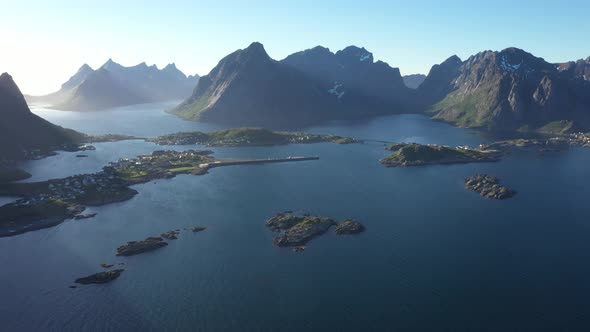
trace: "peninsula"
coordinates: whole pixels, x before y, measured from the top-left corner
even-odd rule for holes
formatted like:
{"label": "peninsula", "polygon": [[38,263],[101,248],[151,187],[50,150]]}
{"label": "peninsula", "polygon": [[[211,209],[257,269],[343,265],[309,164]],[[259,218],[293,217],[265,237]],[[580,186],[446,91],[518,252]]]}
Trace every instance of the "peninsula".
{"label": "peninsula", "polygon": [[158,179],[169,179],[181,174],[203,175],[211,168],[224,166],[317,160],[319,157],[291,157],[279,159],[233,160],[216,160],[211,156],[212,152],[208,150],[166,151],[160,150],[148,155],[143,155],[133,159],[123,158],[104,167],[101,172],[39,182],[23,183],[0,183],[0,196],[10,196],[23,197],[15,202],[0,206],[0,236],[10,236],[30,231],[54,226],[68,219],[82,219],[87,216],[80,214],[89,206],[97,206],[129,200],[138,193],[130,186]]}

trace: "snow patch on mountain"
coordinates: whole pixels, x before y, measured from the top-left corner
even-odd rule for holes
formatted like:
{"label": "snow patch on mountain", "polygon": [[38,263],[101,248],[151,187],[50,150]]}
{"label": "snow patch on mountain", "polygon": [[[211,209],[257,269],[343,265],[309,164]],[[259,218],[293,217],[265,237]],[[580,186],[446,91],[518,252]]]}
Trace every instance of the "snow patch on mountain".
{"label": "snow patch on mountain", "polygon": [[346,91],[340,90],[342,87],[344,85],[336,81],[334,83],[334,87],[328,90],[328,93],[333,95],[337,96],[338,99],[340,99],[344,96],[345,92]]}
{"label": "snow patch on mountain", "polygon": [[505,71],[510,72],[514,72],[518,70],[521,66],[524,63],[522,62],[519,64],[510,64],[508,60],[507,60],[505,56],[503,56],[501,57],[499,66]]}

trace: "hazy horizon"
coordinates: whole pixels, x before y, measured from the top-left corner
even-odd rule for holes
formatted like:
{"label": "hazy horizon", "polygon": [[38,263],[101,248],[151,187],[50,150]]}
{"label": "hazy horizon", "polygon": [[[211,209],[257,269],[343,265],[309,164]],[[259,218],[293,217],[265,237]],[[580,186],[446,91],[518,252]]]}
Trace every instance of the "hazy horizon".
{"label": "hazy horizon", "polygon": [[282,59],[292,53],[320,45],[335,51],[350,45],[364,47],[374,54],[376,60],[381,60],[399,68],[403,76],[418,73],[427,74],[432,66],[455,54],[464,59],[482,50],[499,50],[509,47],[521,48],[551,62],[565,62],[590,56],[590,46],[582,41],[582,34],[590,29],[590,21],[584,17],[590,7],[590,3],[579,1],[570,2],[570,10],[559,11],[549,7],[543,8],[530,0],[515,4],[500,0],[493,7],[463,0],[444,5],[431,1],[409,3],[374,1],[362,4],[343,1],[329,1],[319,4],[309,1],[287,4],[256,0],[248,4],[233,2],[222,4],[182,1],[171,1],[163,5],[133,1],[122,3],[106,0],[99,5],[86,2],[61,1],[49,3],[38,1],[24,1],[5,5],[6,18],[0,23],[1,31],[11,31],[4,39],[6,52],[0,54],[0,72],[9,72],[25,94],[39,95],[54,92],[85,62],[96,69],[110,58],[126,67],[144,62],[162,67],[171,62],[187,75],[206,75],[222,57],[255,41],[263,43],[271,58]]}

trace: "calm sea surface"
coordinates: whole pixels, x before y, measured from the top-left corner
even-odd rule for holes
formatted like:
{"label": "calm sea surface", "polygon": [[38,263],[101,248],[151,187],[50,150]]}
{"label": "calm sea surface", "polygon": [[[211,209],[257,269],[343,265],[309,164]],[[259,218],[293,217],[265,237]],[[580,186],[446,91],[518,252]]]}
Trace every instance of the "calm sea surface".
{"label": "calm sea surface", "polygon": [[[578,149],[555,153],[515,153],[497,163],[386,169],[377,162],[387,154],[380,142],[350,145],[320,144],[246,148],[213,148],[217,157],[255,158],[320,155],[320,161],[218,168],[203,176],[185,175],[135,186],[140,194],[126,202],[88,209],[99,214],[93,219],[65,222],[56,227],[0,239],[0,331],[493,331],[587,331],[590,323],[590,150]],[[37,114],[57,124],[92,134],[114,133],[151,137],[175,131],[220,129],[215,126],[184,121],[162,111],[172,105],[154,104],[90,113],[77,113],[35,109]],[[460,129],[413,114],[379,118],[358,124],[336,123],[308,130],[380,141],[475,145],[492,139],[476,131]],[[272,246],[273,235],[263,223],[277,212],[298,209],[339,219],[355,218],[367,225],[367,231],[359,236],[338,237],[331,233],[311,241],[302,255]],[[99,171],[107,162],[163,148],[141,140],[96,144],[96,151],[88,151],[89,158],[76,158],[74,152],[22,164],[35,181]],[[116,248],[127,241],[143,239],[173,229],[198,225],[208,227],[201,233],[184,232],[167,247],[154,252],[127,258],[114,257]],[[519,193],[507,201],[489,201],[463,189],[463,179],[480,171],[496,175]],[[123,276],[109,284],[68,288],[76,278],[100,271],[100,263],[127,263]]]}

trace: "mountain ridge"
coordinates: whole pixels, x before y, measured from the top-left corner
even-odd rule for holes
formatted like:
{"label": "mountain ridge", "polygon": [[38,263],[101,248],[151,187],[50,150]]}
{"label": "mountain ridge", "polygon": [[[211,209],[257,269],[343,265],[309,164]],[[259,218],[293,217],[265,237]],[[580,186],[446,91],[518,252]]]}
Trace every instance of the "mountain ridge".
{"label": "mountain ridge", "polygon": [[158,102],[183,99],[189,96],[199,79],[198,75],[187,76],[175,67],[174,62],[159,70],[156,65],[148,66],[145,62],[129,67],[122,66],[110,58],[96,70],[85,64],[67,81],[61,87],[59,91],[43,96],[25,96],[29,102],[39,104],[47,104],[54,108],[63,110],[84,111],[102,110],[107,108],[153,102]]}
{"label": "mountain ridge", "polygon": [[399,69],[393,68],[381,61],[374,62],[373,55],[365,49],[354,46],[350,46],[335,53],[324,47],[319,46],[296,53],[280,61],[272,59],[266,52],[263,45],[257,41],[244,49],[238,50],[224,57],[208,75],[202,77],[191,96],[178,106],[169,112],[190,120],[220,122],[239,125],[302,126],[330,120],[348,119],[390,113],[396,106],[407,102],[411,90],[404,85]]}

